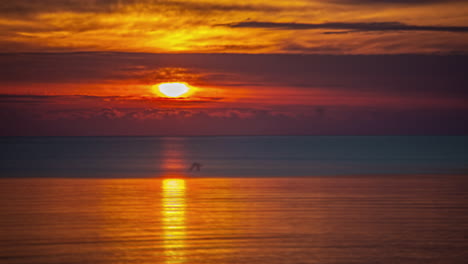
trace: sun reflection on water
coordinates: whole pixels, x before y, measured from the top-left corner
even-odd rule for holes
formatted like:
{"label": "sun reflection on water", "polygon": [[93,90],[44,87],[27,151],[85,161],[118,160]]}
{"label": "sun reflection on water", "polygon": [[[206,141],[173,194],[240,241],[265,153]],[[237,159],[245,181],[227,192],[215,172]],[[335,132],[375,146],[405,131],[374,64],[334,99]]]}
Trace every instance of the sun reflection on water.
{"label": "sun reflection on water", "polygon": [[185,215],[186,207],[185,190],[186,188],[184,179],[164,179],[162,182],[162,205],[164,248],[164,253],[167,264],[184,263],[186,259],[184,255],[186,231],[186,219]]}
{"label": "sun reflection on water", "polygon": [[189,165],[185,157],[186,153],[185,138],[164,138],[162,142],[162,147],[161,151],[162,157],[160,164],[162,172],[165,177],[174,177],[183,176],[187,170]]}

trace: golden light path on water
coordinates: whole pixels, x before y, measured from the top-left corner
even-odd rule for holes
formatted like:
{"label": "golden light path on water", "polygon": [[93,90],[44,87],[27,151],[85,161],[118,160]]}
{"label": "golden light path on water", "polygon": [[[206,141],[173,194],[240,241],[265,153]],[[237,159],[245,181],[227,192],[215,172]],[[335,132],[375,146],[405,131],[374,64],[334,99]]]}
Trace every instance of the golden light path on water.
{"label": "golden light path on water", "polygon": [[181,263],[185,263],[186,259],[184,254],[185,250],[186,226],[186,200],[185,193],[186,187],[184,179],[178,179],[172,178],[162,180],[162,223],[164,243],[163,245],[164,249],[165,263],[170,264]]}
{"label": "golden light path on water", "polygon": [[161,182],[161,210],[163,237],[163,246],[165,263],[169,264],[186,263],[185,249],[186,229],[186,183],[182,174],[186,169],[187,165],[184,155],[184,138],[164,138],[162,144],[162,151],[164,155],[161,165],[166,178],[163,178]]}

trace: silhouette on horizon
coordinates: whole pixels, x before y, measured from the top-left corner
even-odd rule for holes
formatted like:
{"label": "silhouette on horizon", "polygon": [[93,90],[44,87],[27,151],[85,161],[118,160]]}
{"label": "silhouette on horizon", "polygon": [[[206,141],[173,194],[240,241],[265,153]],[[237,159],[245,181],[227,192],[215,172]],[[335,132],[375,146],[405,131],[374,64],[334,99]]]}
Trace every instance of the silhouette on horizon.
{"label": "silhouette on horizon", "polygon": [[197,162],[194,162],[189,169],[190,172],[195,171],[200,171],[200,170],[203,165]]}

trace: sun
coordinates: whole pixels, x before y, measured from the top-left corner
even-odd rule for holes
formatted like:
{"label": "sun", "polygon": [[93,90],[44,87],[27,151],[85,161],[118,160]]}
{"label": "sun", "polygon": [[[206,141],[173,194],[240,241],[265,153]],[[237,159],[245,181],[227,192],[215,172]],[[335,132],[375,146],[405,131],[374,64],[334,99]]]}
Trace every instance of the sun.
{"label": "sun", "polygon": [[162,83],[157,85],[158,89],[158,91],[167,97],[180,97],[189,92],[191,88],[185,83],[179,83],[175,82],[173,83]]}

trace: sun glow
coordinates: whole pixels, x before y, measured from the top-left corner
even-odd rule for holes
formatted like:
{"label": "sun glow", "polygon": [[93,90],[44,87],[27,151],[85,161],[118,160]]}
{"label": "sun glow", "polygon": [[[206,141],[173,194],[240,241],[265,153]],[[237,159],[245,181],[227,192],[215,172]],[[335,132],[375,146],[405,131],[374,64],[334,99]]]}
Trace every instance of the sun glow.
{"label": "sun glow", "polygon": [[159,93],[167,97],[180,97],[187,94],[191,89],[186,83],[162,83],[158,85],[157,85]]}

